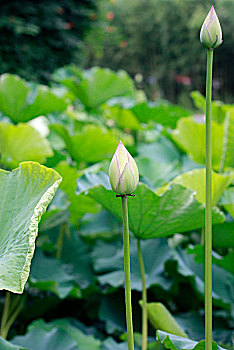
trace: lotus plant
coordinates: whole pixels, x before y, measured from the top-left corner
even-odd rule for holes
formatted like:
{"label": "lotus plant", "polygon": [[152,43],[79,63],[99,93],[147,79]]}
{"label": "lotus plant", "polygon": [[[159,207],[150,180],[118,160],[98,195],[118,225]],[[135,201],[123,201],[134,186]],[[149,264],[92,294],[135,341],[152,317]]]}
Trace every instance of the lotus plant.
{"label": "lotus plant", "polygon": [[212,77],[213,55],[213,50],[221,45],[222,41],[222,30],[217,16],[213,5],[202,26],[200,34],[200,41],[207,50],[207,65],[206,88],[206,204],[205,227],[205,328],[206,350],[212,350],[212,151],[211,147],[212,143],[211,126],[211,110],[212,88]]}
{"label": "lotus plant", "polygon": [[109,178],[111,186],[114,192],[117,193],[117,197],[121,197],[122,201],[123,232],[124,256],[125,287],[125,294],[126,316],[127,325],[128,345],[128,350],[134,350],[133,326],[132,319],[131,292],[130,269],[129,235],[128,214],[127,200],[127,196],[133,196],[132,193],[136,188],[138,184],[139,180],[139,175],[137,166],[133,158],[124,146],[120,140],[115,153],[112,159],[109,170]]}

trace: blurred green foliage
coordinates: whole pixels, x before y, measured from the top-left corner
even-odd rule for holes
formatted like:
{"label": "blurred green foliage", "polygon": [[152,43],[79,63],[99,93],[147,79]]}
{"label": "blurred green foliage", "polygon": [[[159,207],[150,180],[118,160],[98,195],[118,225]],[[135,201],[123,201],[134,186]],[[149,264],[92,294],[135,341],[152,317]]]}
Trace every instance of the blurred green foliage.
{"label": "blurred green foliage", "polygon": [[85,42],[86,66],[100,65],[109,67],[115,70],[121,68],[129,72],[135,79],[139,87],[143,87],[150,99],[155,99],[161,95],[174,102],[181,102],[188,105],[190,102],[188,92],[195,89],[204,92],[205,84],[206,51],[202,46],[199,39],[199,32],[203,21],[211,5],[214,5],[222,26],[224,41],[221,47],[215,51],[215,65],[213,89],[215,98],[229,102],[234,91],[233,77],[234,71],[232,60],[234,53],[234,26],[233,22],[234,2],[230,0],[218,0],[210,2],[209,0],[147,0],[99,0],[99,21],[95,29],[86,36]]}
{"label": "blurred green foliage", "polygon": [[16,73],[27,79],[43,82],[47,82],[50,78],[50,73],[55,69],[76,60],[77,54],[81,47],[84,34],[90,27],[92,22],[91,17],[95,10],[96,4],[95,0],[53,0],[41,1],[21,0],[22,1],[13,0],[9,1],[1,0],[0,27],[0,69],[1,73],[7,72]]}
{"label": "blurred green foliage", "polygon": [[[155,102],[149,102],[143,92],[136,89],[130,76],[124,71],[115,72],[98,67],[83,71],[71,65],[57,70],[52,76],[57,85],[50,87],[30,83],[13,74],[3,74],[0,78],[0,159],[2,176],[10,180],[1,180],[3,190],[0,199],[2,206],[0,241],[0,261],[10,261],[1,272],[8,284],[14,284],[22,269],[20,263],[27,255],[28,249],[18,250],[27,246],[28,225],[22,224],[22,216],[30,219],[35,205],[35,190],[41,195],[38,172],[33,168],[46,169],[33,163],[31,167],[34,175],[18,177],[20,184],[18,189],[13,186],[10,170],[24,160],[38,161],[56,170],[63,179],[53,200],[41,221],[29,278],[26,284],[23,297],[11,294],[11,305],[22,311],[12,326],[9,335],[10,343],[0,338],[0,349],[62,350],[127,350],[124,305],[124,286],[121,211],[121,204],[110,189],[107,172],[110,160],[120,138],[134,156],[139,169],[141,182],[135,192],[136,196],[129,199],[129,223],[131,231],[131,272],[133,310],[136,350],[140,350],[141,338],[141,309],[140,304],[142,287],[137,250],[137,238],[141,238],[142,253],[146,272],[146,284],[148,292],[149,330],[149,350],[175,349],[175,343],[179,349],[204,347],[204,270],[203,266],[204,250],[200,244],[204,223],[205,164],[204,151],[204,96],[196,90],[191,95],[196,109],[196,113],[158,98]],[[213,158],[213,301],[214,341],[231,348],[232,344],[233,277],[234,217],[233,155],[234,151],[234,105],[228,105],[214,100],[212,104]],[[4,308],[5,292],[0,291],[0,315]],[[11,249],[2,249],[5,240],[10,237],[13,243],[9,239]],[[155,338],[155,329],[160,329],[157,342]],[[191,339],[179,338],[184,332]],[[17,269],[12,269],[13,261],[17,261]],[[26,192],[22,185],[29,182]],[[51,175],[55,170],[47,170]]]}

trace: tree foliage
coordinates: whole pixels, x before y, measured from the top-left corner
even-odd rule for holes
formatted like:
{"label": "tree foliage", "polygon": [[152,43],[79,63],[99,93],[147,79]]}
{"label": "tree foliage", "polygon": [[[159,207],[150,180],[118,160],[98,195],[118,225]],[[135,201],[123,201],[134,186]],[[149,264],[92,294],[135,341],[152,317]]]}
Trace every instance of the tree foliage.
{"label": "tree foliage", "polygon": [[82,45],[81,41],[86,30],[90,27],[91,23],[90,17],[94,11],[95,7],[95,0],[58,0],[38,1],[24,0],[20,1],[14,0],[9,1],[1,0],[0,29],[0,54],[1,58],[0,67],[1,72],[7,72],[16,73],[27,79],[45,82],[49,80],[50,74],[55,69],[76,60],[76,55]]}
{"label": "tree foliage", "polygon": [[[99,17],[102,23],[95,31],[91,31],[86,40],[87,65],[97,64],[115,69],[120,68],[125,69],[133,76],[139,73],[143,75],[143,82],[138,85],[147,90],[149,95],[152,99],[161,95],[177,103],[180,98],[184,102],[188,102],[188,92],[195,89],[204,92],[205,86],[205,51],[199,40],[199,31],[211,4],[209,0],[131,0],[127,1],[121,0],[108,2],[104,0],[100,1]],[[215,69],[214,92],[215,98],[230,99],[230,94],[234,92],[233,78],[233,67],[231,58],[234,53],[233,31],[234,31],[232,16],[234,9],[234,3],[230,0],[216,0],[214,4],[221,23],[224,35],[224,42],[215,55]]]}

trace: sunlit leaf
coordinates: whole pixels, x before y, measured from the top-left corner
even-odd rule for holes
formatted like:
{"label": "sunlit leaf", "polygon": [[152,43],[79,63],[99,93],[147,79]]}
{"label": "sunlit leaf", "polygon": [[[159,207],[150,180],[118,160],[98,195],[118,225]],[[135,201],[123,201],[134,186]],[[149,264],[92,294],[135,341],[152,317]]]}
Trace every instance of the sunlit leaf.
{"label": "sunlit leaf", "polygon": [[[223,123],[226,117],[229,110],[233,108],[233,105],[227,105],[220,101],[212,101],[211,104],[211,112],[212,120],[216,121],[219,123]],[[205,114],[206,106],[206,101],[204,96],[198,91],[194,91],[190,94],[194,102],[195,106],[199,109]]]}
{"label": "sunlit leaf", "polygon": [[[177,128],[173,132],[171,136],[176,143],[188,154],[190,158],[196,162],[201,164],[205,164],[205,124],[196,122],[194,118],[189,117],[187,118],[182,118],[178,121]],[[219,124],[213,120],[211,125],[212,131],[212,165],[215,170],[219,170],[220,165],[222,157],[223,142],[224,128],[223,124]]]}
{"label": "sunlit leaf", "polygon": [[135,130],[139,130],[143,128],[142,127],[135,115],[129,110],[127,109],[121,108],[117,106],[105,106],[103,109],[104,116],[108,119],[114,120],[115,124],[119,127],[123,129]]}
{"label": "sunlit leaf", "polygon": [[224,124],[224,130],[223,149],[223,153],[221,162],[220,166],[220,170],[222,170],[228,168],[234,168],[234,155],[233,157],[234,151],[234,108],[231,108],[226,115],[226,116]]}
{"label": "sunlit leaf", "polygon": [[0,162],[4,165],[11,168],[18,166],[20,162],[25,161],[36,161],[40,163],[44,163],[48,157],[52,157],[53,152],[48,141],[43,137],[31,125],[19,123],[18,125],[14,125],[5,123],[0,123]]}
{"label": "sunlit leaf", "polygon": [[102,68],[94,67],[87,71],[83,72],[73,69],[70,70],[70,74],[66,77],[58,76],[59,81],[69,88],[75,96],[79,98],[82,103],[88,108],[95,108],[114,97],[123,96],[133,96],[134,90],[134,86],[133,82],[130,77],[126,72],[120,71],[116,73],[106,68]]}
{"label": "sunlit leaf", "polygon": [[76,161],[81,162],[81,161],[94,163],[100,161],[107,158],[111,158],[116,148],[118,143],[112,132],[103,130],[101,128],[94,126],[90,126],[70,138],[70,145],[67,145],[68,150],[71,155]]}
{"label": "sunlit leaf", "polygon": [[[205,169],[196,169],[180,175],[176,177],[171,181],[174,183],[179,184],[196,192],[195,198],[201,203],[205,204]],[[212,202],[213,206],[216,206],[221,196],[224,192],[227,187],[229,186],[233,179],[233,176],[229,174],[218,174],[212,171]],[[169,184],[163,188],[165,189],[169,187]],[[164,193],[159,190],[158,189],[157,193]]]}
{"label": "sunlit leaf", "polygon": [[64,99],[57,96],[46,86],[38,86],[35,91],[31,91],[24,80],[19,77],[15,75],[7,74],[3,74],[0,78],[0,109],[4,114],[12,119],[15,123],[28,121],[38,116],[47,114],[55,111],[60,112],[66,108],[67,104]]}
{"label": "sunlit leaf", "polygon": [[63,178],[60,189],[64,191],[66,194],[70,203],[69,210],[71,215],[70,219],[72,223],[77,224],[80,218],[87,213],[97,213],[98,209],[97,203],[93,200],[82,194],[78,196],[75,194],[76,188],[76,181],[79,176],[79,174],[77,170],[69,165],[65,162],[61,162],[56,166],[56,170],[60,173]]}
{"label": "sunlit leaf", "polygon": [[191,113],[180,106],[174,105],[168,103],[164,103],[157,105],[149,105],[148,103],[144,102],[142,103],[134,106],[131,110],[137,117],[141,123],[146,123],[150,121],[154,121],[155,122],[174,129],[176,126],[177,122],[181,117],[185,117],[191,114]]}

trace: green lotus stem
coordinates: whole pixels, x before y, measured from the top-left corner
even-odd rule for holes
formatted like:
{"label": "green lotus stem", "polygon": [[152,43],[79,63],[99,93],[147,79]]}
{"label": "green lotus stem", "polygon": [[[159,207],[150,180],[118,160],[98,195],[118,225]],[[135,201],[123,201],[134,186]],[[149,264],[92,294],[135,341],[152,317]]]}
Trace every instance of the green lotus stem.
{"label": "green lotus stem", "polygon": [[141,247],[141,241],[142,240],[138,239],[138,256],[140,267],[142,283],[142,350],[147,350],[148,329],[148,324],[147,305],[147,292],[146,285],[145,270],[142,252]]}
{"label": "green lotus stem", "polygon": [[62,250],[64,237],[66,228],[66,224],[62,224],[60,228],[59,234],[57,242],[57,249],[56,258],[59,260],[61,257]]}
{"label": "green lotus stem", "polygon": [[205,241],[205,227],[202,227],[201,232],[201,245],[204,245]]}
{"label": "green lotus stem", "polygon": [[4,329],[3,338],[7,339],[6,338],[11,327],[14,322],[22,310],[24,306],[25,300],[25,296],[24,296],[20,298],[17,306],[14,311],[10,316],[7,321],[4,327]]}
{"label": "green lotus stem", "polygon": [[126,314],[127,328],[128,346],[128,350],[134,350],[133,326],[132,317],[131,294],[130,268],[130,263],[129,240],[129,233],[128,216],[127,195],[123,195],[121,197],[122,201],[122,205],[123,227],[123,233],[124,255],[124,261],[125,283],[125,296]]}
{"label": "green lotus stem", "polygon": [[10,292],[7,292],[5,297],[5,301],[3,311],[1,322],[1,328],[0,333],[1,337],[5,338],[4,335],[4,328],[7,321],[10,307]]}
{"label": "green lotus stem", "polygon": [[207,66],[206,89],[206,201],[205,224],[205,330],[206,350],[212,350],[212,146],[211,123],[211,108],[212,86],[212,76],[213,54],[213,49],[207,49]]}
{"label": "green lotus stem", "polygon": [[11,294],[12,293],[8,292],[6,294],[4,307],[1,324],[1,330],[0,334],[2,338],[6,339],[9,331],[12,325],[16,319],[19,314],[22,310],[24,306],[25,300],[25,296],[21,297],[22,296],[16,296],[14,301],[11,304]]}

